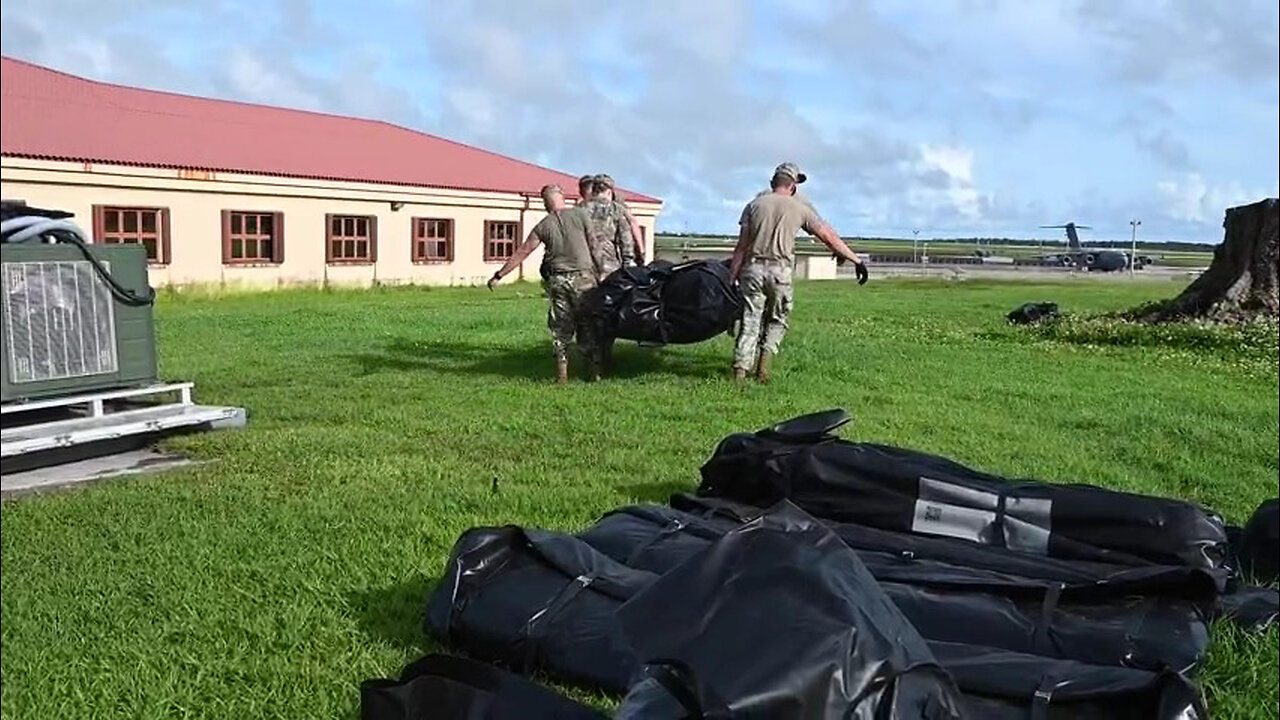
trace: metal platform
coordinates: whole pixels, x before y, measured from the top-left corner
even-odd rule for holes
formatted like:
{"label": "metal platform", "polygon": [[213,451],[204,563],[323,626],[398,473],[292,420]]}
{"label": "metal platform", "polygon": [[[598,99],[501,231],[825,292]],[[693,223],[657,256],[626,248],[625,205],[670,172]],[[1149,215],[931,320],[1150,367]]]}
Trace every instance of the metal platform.
{"label": "metal platform", "polygon": [[[0,406],[0,420],[4,421],[0,434],[0,457],[8,458],[139,436],[186,430],[243,427],[247,421],[243,408],[195,405],[192,399],[193,382],[152,385],[144,387],[78,395]],[[165,395],[177,397],[166,400],[162,399]]]}

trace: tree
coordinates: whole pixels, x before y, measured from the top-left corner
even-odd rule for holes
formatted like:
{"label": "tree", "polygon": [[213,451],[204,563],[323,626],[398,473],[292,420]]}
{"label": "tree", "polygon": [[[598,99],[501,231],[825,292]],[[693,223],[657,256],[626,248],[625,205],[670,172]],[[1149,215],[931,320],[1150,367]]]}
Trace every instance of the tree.
{"label": "tree", "polygon": [[1268,198],[1255,203],[1226,209],[1224,224],[1224,242],[1215,248],[1214,257],[1208,269],[1177,296],[1169,300],[1135,309],[1129,313],[1132,318],[1146,322],[1159,322],[1182,319],[1201,318],[1218,321],[1239,321],[1262,317],[1274,319],[1280,316],[1280,298],[1278,294],[1278,239],[1280,235],[1280,199]]}

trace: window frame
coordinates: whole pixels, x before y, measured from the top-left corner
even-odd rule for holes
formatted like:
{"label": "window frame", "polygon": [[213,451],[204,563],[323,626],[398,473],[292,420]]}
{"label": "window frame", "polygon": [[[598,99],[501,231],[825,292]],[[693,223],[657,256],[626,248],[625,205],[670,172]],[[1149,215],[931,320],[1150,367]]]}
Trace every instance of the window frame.
{"label": "window frame", "polygon": [[[521,243],[522,231],[522,225],[521,221],[501,220],[485,220],[484,225],[484,234],[482,238],[483,246],[482,250],[484,263],[504,263],[514,256]],[[494,227],[500,225],[514,226],[514,235],[511,241],[511,254],[504,256],[496,256],[490,253],[491,232]]]}
{"label": "window frame", "polygon": [[[371,265],[377,262],[378,250],[377,246],[378,230],[377,216],[345,213],[326,213],[325,218],[325,261],[327,265]],[[335,257],[333,253],[333,243],[336,239],[349,239],[357,242],[362,239],[367,242],[368,251],[365,257],[352,258],[342,257]],[[364,236],[350,235],[335,235],[332,231],[333,221],[337,219],[367,220],[368,224],[368,235]]]}
{"label": "window frame", "polygon": [[[451,218],[427,217],[411,217],[410,250],[411,261],[415,264],[447,264],[455,261],[455,221]],[[444,257],[434,257],[424,253],[419,253],[420,242],[424,250],[429,242],[438,242],[442,238],[429,237],[425,234],[419,234],[419,226],[427,227],[426,223],[444,222],[447,229],[444,239],[446,250]]]}
{"label": "window frame", "polygon": [[[282,265],[284,261],[284,212],[265,210],[235,210],[225,209],[221,211],[222,229],[222,264],[230,266],[275,266]],[[241,216],[242,230],[238,235],[243,242],[248,236],[243,230],[244,216],[272,217],[272,230],[270,237],[272,252],[270,258],[256,256],[252,258],[232,258],[232,250],[233,234],[231,230],[231,220],[234,215]],[[263,233],[254,233],[254,242],[260,245]]]}
{"label": "window frame", "polygon": [[[155,235],[157,256],[154,260],[148,256],[148,266],[159,267],[168,266],[172,261],[170,238],[170,215],[168,207],[158,206],[143,206],[96,204],[92,206],[93,234],[92,243],[105,245],[116,244],[136,244],[146,246],[141,240],[143,236]],[[107,235],[122,236],[127,235],[122,229],[112,233],[106,231],[106,217],[108,212],[156,212],[156,233],[145,233],[141,231],[142,223],[139,215],[138,230],[133,234],[138,240],[108,242]]]}

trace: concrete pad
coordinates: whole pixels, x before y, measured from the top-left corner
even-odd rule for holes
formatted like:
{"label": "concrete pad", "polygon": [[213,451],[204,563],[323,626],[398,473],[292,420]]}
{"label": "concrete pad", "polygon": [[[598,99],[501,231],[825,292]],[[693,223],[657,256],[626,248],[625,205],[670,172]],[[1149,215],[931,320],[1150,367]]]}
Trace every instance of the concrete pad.
{"label": "concrete pad", "polygon": [[115,477],[164,471],[195,464],[195,462],[178,454],[159,451],[153,448],[144,448],[71,462],[0,475],[0,496],[7,500],[15,496],[31,492],[61,489]]}

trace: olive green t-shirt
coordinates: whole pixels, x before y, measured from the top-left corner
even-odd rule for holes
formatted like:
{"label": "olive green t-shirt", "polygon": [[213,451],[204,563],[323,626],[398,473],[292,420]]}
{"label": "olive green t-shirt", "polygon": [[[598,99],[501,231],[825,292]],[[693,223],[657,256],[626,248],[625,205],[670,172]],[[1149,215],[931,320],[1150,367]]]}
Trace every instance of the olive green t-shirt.
{"label": "olive green t-shirt", "polygon": [[794,248],[796,236],[801,229],[815,235],[823,222],[812,205],[803,199],[771,192],[759,195],[748,204],[741,215],[740,223],[746,226],[751,245],[753,257],[780,260],[790,262],[794,261]]}
{"label": "olive green t-shirt", "polygon": [[573,207],[551,212],[534,227],[533,234],[540,240],[544,247],[542,267],[544,273],[595,272],[589,245],[589,233],[586,213],[581,208]]}

